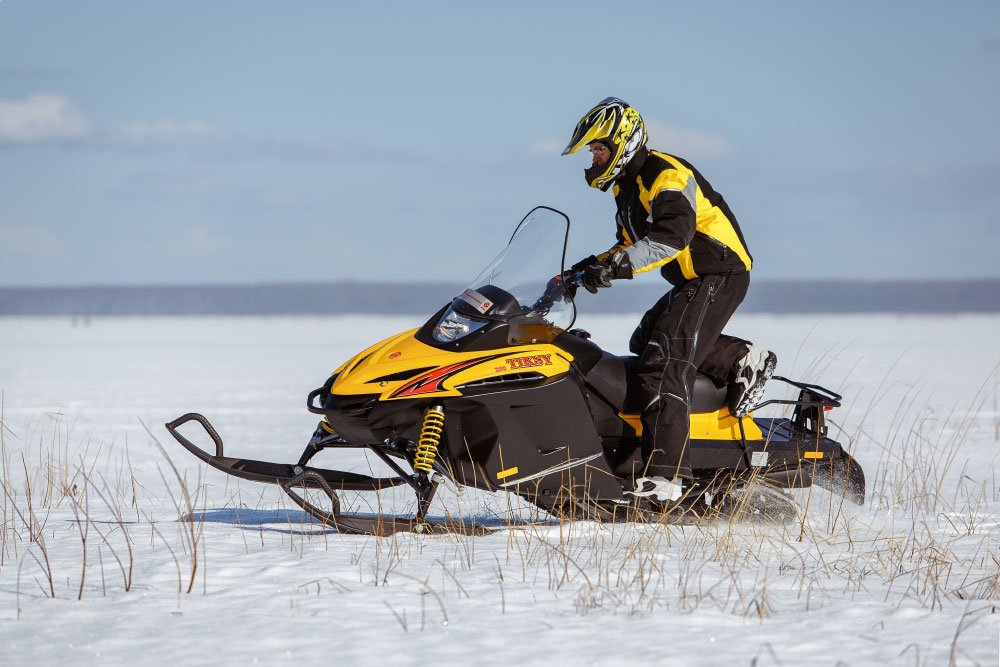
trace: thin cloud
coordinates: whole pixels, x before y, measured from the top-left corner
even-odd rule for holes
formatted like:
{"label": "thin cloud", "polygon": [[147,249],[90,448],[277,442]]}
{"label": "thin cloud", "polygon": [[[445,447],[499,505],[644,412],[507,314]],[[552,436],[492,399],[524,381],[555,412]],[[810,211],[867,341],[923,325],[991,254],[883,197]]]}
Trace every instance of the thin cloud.
{"label": "thin cloud", "polygon": [[551,138],[541,138],[534,141],[528,148],[532,153],[546,155],[558,155],[563,151],[565,144],[557,139]]}
{"label": "thin cloud", "polygon": [[10,259],[21,258],[26,256],[50,258],[58,258],[64,256],[66,249],[60,238],[49,230],[38,226],[18,225],[0,226],[0,257],[6,256]]}
{"label": "thin cloud", "polygon": [[77,71],[69,67],[34,66],[8,65],[0,65],[0,77],[9,81],[16,81],[38,86],[41,81],[52,82],[64,82],[78,77]]}
{"label": "thin cloud", "polygon": [[213,231],[206,227],[202,226],[193,226],[181,230],[179,237],[179,245],[197,253],[206,254],[212,254],[230,249],[234,245],[229,241],[216,235]]}
{"label": "thin cloud", "polygon": [[93,131],[92,123],[77,105],[63,95],[52,93],[36,93],[22,100],[0,99],[0,143],[25,144],[56,141],[79,140],[88,137]]}
{"label": "thin cloud", "polygon": [[194,144],[221,144],[231,139],[231,134],[224,128],[202,121],[188,121],[161,120],[157,121],[129,123],[113,134],[114,139],[130,147],[141,148],[171,147]]}
{"label": "thin cloud", "polygon": [[[292,193],[276,186],[263,186],[258,183],[249,184],[238,182],[221,175],[212,175],[217,170],[194,168],[177,173],[166,171],[153,171],[136,175],[115,187],[113,192],[117,197],[142,198],[200,200],[208,204],[230,208],[234,205],[256,209],[288,210],[303,206],[303,201]],[[197,241],[196,230],[186,232],[191,242]]]}
{"label": "thin cloud", "polygon": [[[735,153],[735,149],[730,142],[722,136],[647,121],[645,124],[649,135],[649,146],[698,161],[714,160],[727,157]],[[548,155],[559,155],[566,145],[557,139],[548,137],[536,139],[528,148],[533,154]]]}
{"label": "thin cloud", "polygon": [[183,120],[171,119],[141,120],[113,126],[104,126],[94,122],[71,100],[64,95],[53,93],[38,93],[21,100],[0,99],[0,145],[61,143],[92,150],[118,150],[140,154],[164,151],[181,151],[205,158],[240,161],[257,160],[296,162],[362,163],[373,162],[419,162],[423,157],[416,152],[369,144],[353,140],[325,137],[310,141],[238,136],[225,127],[202,120]]}
{"label": "thin cloud", "polygon": [[649,146],[693,160],[711,160],[725,158],[735,153],[735,149],[729,141],[722,136],[663,124],[653,121],[647,121],[646,126],[649,137]]}

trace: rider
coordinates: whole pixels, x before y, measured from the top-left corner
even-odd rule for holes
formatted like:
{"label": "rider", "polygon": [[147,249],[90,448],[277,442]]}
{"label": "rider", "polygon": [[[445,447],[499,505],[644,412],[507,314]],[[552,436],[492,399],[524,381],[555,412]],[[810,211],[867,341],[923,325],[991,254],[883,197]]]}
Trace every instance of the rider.
{"label": "rider", "polygon": [[737,221],[724,199],[690,163],[678,157],[646,148],[647,135],[640,114],[625,101],[610,96],[581,117],[563,156],[588,146],[594,159],[584,173],[589,186],[605,191],[612,187],[617,207],[617,243],[610,250],[577,263],[571,270],[583,272],[582,283],[591,293],[612,285],[612,279],[631,279],[634,274],[657,268],[674,287],[646,312],[630,341],[630,350],[638,356],[644,408],[641,413],[643,469],[636,471],[636,496],[653,497],[660,501],[677,501],[692,474],[688,449],[690,401],[696,370],[708,375],[719,387],[732,383],[729,410],[740,418],[758,401],[776,363],[776,356],[767,350],[720,332],[746,295],[752,260]]}

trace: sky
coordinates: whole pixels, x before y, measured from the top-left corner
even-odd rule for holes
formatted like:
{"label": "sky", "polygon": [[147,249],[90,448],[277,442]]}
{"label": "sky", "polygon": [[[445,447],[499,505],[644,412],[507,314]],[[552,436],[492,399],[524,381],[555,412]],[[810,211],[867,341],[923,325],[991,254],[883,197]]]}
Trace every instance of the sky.
{"label": "sky", "polygon": [[572,220],[569,261],[613,245],[613,199],[583,182],[584,155],[559,155],[580,116],[605,96],[620,96],[640,110],[650,132],[650,146],[690,159],[727,199],[755,257],[754,277],[767,280],[999,278],[1000,240],[1000,2],[862,2],[503,2],[167,2],[0,0],[0,287],[341,281],[468,281],[496,254],[523,214],[540,203],[565,211]]}

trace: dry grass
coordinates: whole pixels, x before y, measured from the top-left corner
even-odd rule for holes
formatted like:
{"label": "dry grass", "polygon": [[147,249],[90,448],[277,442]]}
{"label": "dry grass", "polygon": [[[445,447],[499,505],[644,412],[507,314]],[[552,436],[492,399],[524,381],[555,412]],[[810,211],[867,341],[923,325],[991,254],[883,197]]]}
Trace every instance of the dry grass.
{"label": "dry grass", "polygon": [[[987,383],[969,408],[936,416],[912,389],[894,411],[884,435],[868,423],[878,406],[870,406],[858,426],[840,436],[852,452],[881,452],[868,478],[868,506],[860,510],[822,491],[802,490],[794,494],[804,512],[798,520],[781,524],[747,521],[737,510],[732,516],[686,525],[566,521],[534,514],[512,495],[445,494],[433,511],[458,518],[476,515],[493,522],[507,517],[496,533],[486,537],[398,534],[383,538],[341,536],[307,519],[295,506],[257,486],[226,482],[226,507],[271,506],[288,518],[284,525],[264,530],[264,525],[238,526],[245,554],[271,547],[275,538],[302,560],[314,560],[333,549],[347,549],[358,581],[349,587],[342,577],[324,576],[296,586],[290,603],[293,614],[308,596],[342,594],[366,586],[407,588],[413,592],[412,605],[385,600],[387,618],[407,634],[453,622],[456,604],[488,604],[500,615],[520,613],[526,595],[547,595],[581,615],[602,613],[641,617],[664,609],[684,612],[713,609],[758,624],[776,616],[875,599],[890,607],[915,606],[931,612],[958,606],[964,610],[952,647],[952,664],[961,651],[960,636],[1000,598],[1000,557],[997,553],[995,460],[987,470],[968,470],[962,453],[971,436],[982,437],[981,408],[996,401],[996,383]],[[57,428],[46,438],[14,434],[4,423],[0,412],[0,451],[3,491],[0,536],[0,582],[15,589],[17,607],[28,589],[47,598],[122,595],[134,590],[138,559],[156,549],[170,553],[179,599],[196,591],[198,573],[205,593],[209,586],[203,505],[210,502],[201,476],[191,482],[162,447],[161,492],[141,486],[128,454],[88,445],[71,446],[66,429]],[[71,566],[55,572],[49,545],[66,530],[76,531],[76,541],[58,540],[61,550],[73,542],[80,553]],[[71,520],[52,525],[53,512],[69,513]],[[137,549],[138,534],[149,529],[148,545]],[[155,506],[166,510],[167,518],[153,518]],[[369,510],[383,509],[376,499]]]}

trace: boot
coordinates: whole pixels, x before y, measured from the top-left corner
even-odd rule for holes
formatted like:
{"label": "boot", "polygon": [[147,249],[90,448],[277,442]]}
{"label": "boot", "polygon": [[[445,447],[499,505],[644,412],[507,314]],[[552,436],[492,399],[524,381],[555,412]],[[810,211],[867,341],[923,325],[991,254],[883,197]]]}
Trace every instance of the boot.
{"label": "boot", "polygon": [[677,501],[682,497],[684,488],[682,479],[678,478],[671,480],[659,476],[640,477],[636,481],[636,489],[632,491],[626,491],[625,494],[634,496],[638,498],[654,498],[661,503],[672,503]]}
{"label": "boot", "polygon": [[759,402],[764,393],[765,385],[767,381],[772,375],[777,363],[776,355],[768,350],[754,345],[750,345],[747,354],[734,365],[729,404],[730,412],[734,417],[741,418],[746,415],[755,404]]}

